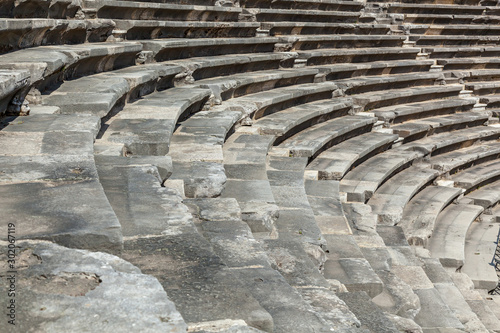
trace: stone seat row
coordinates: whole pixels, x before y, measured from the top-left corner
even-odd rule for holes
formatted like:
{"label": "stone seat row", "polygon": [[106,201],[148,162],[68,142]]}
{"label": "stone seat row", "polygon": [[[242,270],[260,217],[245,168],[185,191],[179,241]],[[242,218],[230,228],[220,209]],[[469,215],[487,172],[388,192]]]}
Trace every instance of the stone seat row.
{"label": "stone seat row", "polygon": [[486,27],[489,24],[498,24],[499,19],[499,15],[490,15],[486,14],[480,15],[458,14],[437,14],[425,13],[415,14],[411,13],[398,14],[389,14],[387,15],[391,22],[392,23],[397,25],[403,23],[404,25],[399,28],[404,30],[407,29],[411,31],[413,29],[419,30],[419,26],[413,28],[412,24],[421,25],[445,25],[449,24],[458,25],[482,25]]}
{"label": "stone seat row", "polygon": [[115,22],[106,19],[90,20],[41,19],[2,19],[0,22],[0,53],[31,47],[54,44],[58,45],[63,44],[79,44],[87,42],[105,42],[115,27]]}
{"label": "stone seat row", "polygon": [[[368,282],[368,277],[372,275],[370,275],[368,270],[359,270],[362,266],[359,266],[360,260],[359,258],[357,259],[358,263],[358,267],[359,272],[363,271],[362,275],[366,278],[363,282],[362,286],[355,281],[355,279],[351,280],[345,278],[345,276],[342,276],[340,272],[344,271],[346,272],[350,271],[352,272],[356,271],[355,266],[348,266],[353,265],[356,260],[352,259],[348,259],[347,257],[340,259],[344,264],[343,269],[334,265],[334,261],[337,261],[333,258],[339,258],[337,257],[332,257],[331,263],[329,264],[329,260],[327,260],[326,265],[331,265],[333,266],[325,266],[325,276],[335,277],[344,282],[345,282],[351,292],[355,292],[356,288],[361,288],[365,290],[371,291],[375,294],[378,294],[376,285],[380,286],[380,279],[379,282],[374,282],[377,280],[373,280],[372,283]],[[276,178],[277,183],[273,186],[272,184],[270,188],[273,188],[273,193],[278,203],[284,201],[280,201],[284,199],[290,203],[287,204],[293,206],[284,206],[287,207],[297,207],[298,202],[302,202],[304,201],[290,202],[290,199],[285,199],[287,197],[280,198],[279,192],[277,190],[274,190],[274,186],[282,186],[288,183],[282,178]],[[311,229],[303,229],[302,232],[310,235]],[[274,176],[271,176],[268,172],[269,181],[273,184]],[[332,251],[335,256],[339,255],[338,248]],[[430,303],[424,302],[425,303],[422,307],[427,309]],[[286,215],[285,219],[291,223],[290,216]],[[431,298],[428,302],[435,302],[438,300]],[[301,215],[301,220],[304,221],[306,220],[306,217]],[[453,318],[453,314],[452,316],[451,313],[447,313],[449,318]],[[431,323],[425,323],[428,325],[436,325],[436,322]],[[234,190],[227,196],[234,196]],[[299,214],[299,210],[295,210],[294,213]],[[352,250],[348,253],[352,256],[353,251]],[[289,192],[292,190],[289,188],[285,190]],[[358,276],[355,274],[351,274],[348,276]],[[234,143],[239,142],[244,142],[236,140]],[[332,268],[327,271],[326,267]],[[424,323],[421,321],[424,319],[420,319],[420,323]],[[461,324],[456,324],[458,328]],[[289,177],[287,181],[291,181]],[[329,239],[329,236],[324,238]],[[445,326],[450,324],[448,322]],[[237,186],[241,186],[241,182],[240,184]],[[334,239],[330,237],[332,241]],[[337,244],[338,242],[333,241]],[[342,242],[345,243],[345,241]],[[358,313],[355,314],[358,315]]]}

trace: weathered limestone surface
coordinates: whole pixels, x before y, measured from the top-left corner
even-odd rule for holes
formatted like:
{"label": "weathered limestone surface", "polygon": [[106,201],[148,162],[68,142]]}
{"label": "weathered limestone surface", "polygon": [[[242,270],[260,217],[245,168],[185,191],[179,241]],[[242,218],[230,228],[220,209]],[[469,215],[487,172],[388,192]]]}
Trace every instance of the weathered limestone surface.
{"label": "weathered limestone surface", "polygon": [[[0,190],[4,199],[1,204],[5,215],[2,224],[15,223],[19,229],[18,238],[35,238],[56,241],[65,246],[92,249],[119,249],[122,245],[121,226],[105,195],[97,175],[93,154],[93,142],[100,125],[98,117],[86,116],[39,115],[26,117],[10,117],[2,120],[1,143],[2,175]],[[67,224],[69,218],[73,223]]]}
{"label": "weathered limestone surface", "polygon": [[[231,332],[306,333],[313,332],[370,333],[401,332],[443,333],[500,331],[499,313],[480,288],[494,289],[498,282],[493,259],[500,216],[498,205],[500,72],[499,2],[495,0],[365,0],[152,0],[130,1],[78,0],[5,0],[0,5],[0,114],[19,116],[0,119],[0,208],[4,225],[15,222],[19,248],[21,300],[31,315],[20,314],[23,331],[122,331],[214,333]],[[111,252],[129,261],[99,252],[92,253],[74,248]]]}
{"label": "weathered limestone surface", "polygon": [[[182,317],[156,278],[143,273],[136,267],[120,258],[106,253],[66,248],[49,242],[41,241],[25,241],[17,243],[16,279],[18,291],[15,300],[18,305],[16,316],[16,332],[35,330],[39,332],[112,330],[125,331],[133,327],[144,332],[186,332],[187,326]],[[5,280],[8,275],[7,258],[6,253],[2,253],[2,265],[0,274]],[[6,284],[1,284],[2,293],[1,300],[3,305],[8,303]],[[1,242],[2,246],[7,247],[8,242]]]}
{"label": "weathered limestone surface", "polygon": [[478,206],[459,204],[454,204],[449,206],[441,212],[436,221],[436,227],[434,234],[429,243],[428,248],[432,256],[440,259],[443,266],[458,268],[464,264],[465,258],[465,239],[467,231],[476,218],[482,213],[484,209]]}

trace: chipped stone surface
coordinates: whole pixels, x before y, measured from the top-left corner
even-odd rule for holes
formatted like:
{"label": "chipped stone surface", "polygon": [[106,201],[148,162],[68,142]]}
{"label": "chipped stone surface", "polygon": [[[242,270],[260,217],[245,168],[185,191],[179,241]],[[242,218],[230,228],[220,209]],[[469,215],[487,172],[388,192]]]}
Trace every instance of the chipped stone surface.
{"label": "chipped stone surface", "polygon": [[[119,258],[110,254],[65,248],[45,241],[24,241],[18,243],[17,281],[19,290],[16,296],[16,301],[23,305],[17,309],[16,327],[21,331],[53,332],[72,331],[127,331],[132,327],[143,332],[186,332],[187,326],[182,317],[168,297],[157,279],[149,275],[142,274],[138,268]],[[2,285],[2,304],[8,301],[4,283]],[[7,268],[3,263],[0,274],[4,277],[8,276]],[[2,247],[7,247],[7,242],[1,242]],[[3,258],[2,263],[7,261]]]}

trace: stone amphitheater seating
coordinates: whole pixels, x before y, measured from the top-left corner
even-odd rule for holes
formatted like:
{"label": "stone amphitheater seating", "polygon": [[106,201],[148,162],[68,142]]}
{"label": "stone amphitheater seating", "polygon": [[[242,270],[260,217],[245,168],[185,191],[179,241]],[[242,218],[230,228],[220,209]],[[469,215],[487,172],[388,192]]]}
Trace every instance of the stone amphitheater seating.
{"label": "stone amphitheater seating", "polygon": [[[184,332],[305,333],[314,332],[405,333],[500,332],[498,238],[500,231],[500,84],[499,40],[500,2],[492,0],[366,0],[143,0],[139,1],[65,0],[9,0],[0,2],[0,209],[3,213],[1,245],[8,248],[8,231],[14,223],[19,260],[18,278],[20,282],[18,327],[24,332],[87,332],[102,331]],[[0,295],[1,303],[8,302],[7,292]]]}

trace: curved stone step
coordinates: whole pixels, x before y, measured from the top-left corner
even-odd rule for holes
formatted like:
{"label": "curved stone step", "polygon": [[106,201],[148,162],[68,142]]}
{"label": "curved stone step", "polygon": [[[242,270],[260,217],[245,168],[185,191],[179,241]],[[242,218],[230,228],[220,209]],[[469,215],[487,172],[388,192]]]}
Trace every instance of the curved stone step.
{"label": "curved stone step", "polygon": [[332,118],[346,115],[352,109],[352,101],[348,98],[340,98],[332,100],[322,100],[293,107],[268,115],[259,119],[252,124],[252,127],[258,128],[259,133],[267,135],[274,135],[277,137],[274,143],[275,145],[300,131],[317,123],[326,121]]}
{"label": "curved stone step", "polygon": [[111,33],[115,26],[113,20],[104,19],[82,20],[70,20],[62,19],[61,20],[36,18],[22,19],[2,19],[0,22],[0,53],[10,52],[19,49],[44,45],[76,44],[88,42],[104,42]]}
{"label": "curved stone step", "polygon": [[439,186],[428,186],[413,197],[405,207],[401,221],[399,224],[403,229],[406,237],[410,245],[426,246],[429,238],[432,236],[436,220],[439,214],[442,210],[462,193],[461,189]]}
{"label": "curved stone step", "polygon": [[164,155],[168,153],[172,134],[178,121],[192,113],[199,111],[210,95],[210,91],[206,89],[196,89],[189,87],[179,87],[153,93],[135,102],[128,104],[119,112],[117,116],[110,119],[102,134],[98,143],[102,150],[106,150],[106,145],[113,149],[108,153],[103,152],[103,154],[136,155]]}
{"label": "curved stone step", "polygon": [[491,116],[491,112],[487,111],[473,111],[469,112],[466,112],[427,118],[406,122],[402,124],[394,125],[390,127],[394,133],[405,139],[405,142],[417,139],[418,138],[443,132],[447,132],[453,130],[484,125],[488,121]]}
{"label": "curved stone step", "polygon": [[223,101],[233,98],[241,97],[245,95],[266,91],[273,89],[307,83],[313,83],[318,72],[314,69],[310,68],[301,68],[299,69],[285,69],[258,71],[247,73],[236,74],[228,76],[209,78],[195,81],[193,85],[203,88],[211,89],[214,96],[214,103],[219,104]]}
{"label": "curved stone step", "polygon": [[134,65],[136,56],[142,49],[141,43],[100,43],[73,45],[55,46],[42,46],[21,50],[6,54],[0,56],[0,69],[29,70],[31,75],[29,85],[38,84],[38,88],[42,91],[49,85],[59,83],[64,79],[68,80],[77,77]]}
{"label": "curved stone step", "polygon": [[486,8],[485,6],[477,6],[461,5],[461,6],[434,4],[397,3],[393,3],[389,5],[388,10],[389,13],[397,13],[430,14],[456,14],[477,15],[481,15]]}
{"label": "curved stone step", "polygon": [[476,57],[472,58],[462,57],[464,58],[436,59],[436,64],[444,66],[442,70],[460,70],[496,68],[500,65],[500,61],[496,58],[492,57]]}
{"label": "curved stone step", "polygon": [[402,168],[405,168],[412,164],[414,160],[425,156],[422,152],[399,149],[395,148],[374,156],[359,165],[344,176],[340,183],[340,190],[347,194],[347,201],[367,202],[380,185],[386,181],[396,172]]}
{"label": "curved stone step", "polygon": [[391,47],[389,48],[378,48],[356,49],[326,49],[307,51],[299,51],[299,59],[304,59],[307,63],[308,66],[323,65],[337,63],[360,63],[377,61],[402,60],[415,59],[420,50],[419,48],[403,48]]}
{"label": "curved stone step", "polygon": [[378,61],[362,63],[329,64],[318,66],[308,66],[319,70],[320,75],[324,75],[327,81],[357,77],[361,76],[380,75],[415,72],[427,72],[434,63],[434,60],[396,60],[394,61]]}
{"label": "curved stone step", "polygon": [[468,83],[465,85],[465,89],[473,91],[475,95],[485,95],[494,94],[500,92],[500,86],[498,82],[478,82]]}
{"label": "curved stone step", "polygon": [[280,9],[258,8],[245,8],[242,13],[255,17],[255,21],[262,22],[272,21],[277,22],[283,21],[314,22],[334,22],[353,23],[357,22],[360,15],[359,12],[326,11],[318,10]]}
{"label": "curved stone step", "polygon": [[453,173],[461,168],[465,168],[478,162],[486,160],[495,159],[500,157],[500,144],[495,141],[493,142],[487,142],[460,149],[432,157],[429,161],[433,168],[444,173]]}
{"label": "curved stone step", "polygon": [[[19,251],[19,259],[25,262],[23,269],[16,272],[16,278],[26,282],[22,293],[17,293],[15,300],[25,305],[21,308],[16,308],[18,317],[22,318],[31,313],[29,321],[14,321],[18,330],[35,329],[40,332],[85,330],[94,331],[104,323],[108,329],[115,331],[127,331],[133,326],[140,330],[179,332],[186,332],[187,326],[184,320],[157,279],[141,271],[136,267],[122,259],[107,253],[68,248],[44,241],[19,241],[15,243]],[[46,318],[46,307],[49,303],[54,312],[49,322]],[[88,321],[95,313],[99,313],[99,321]],[[1,298],[2,302],[10,302],[6,292]],[[2,246],[7,247],[8,242],[1,242]]]}
{"label": "curved stone step", "polygon": [[[496,16],[472,15],[457,14],[459,15],[451,14],[417,14],[405,13],[403,21],[406,24],[436,24],[440,25],[457,24],[465,24],[482,23],[483,21],[488,22],[496,22],[499,18]],[[400,15],[399,13],[394,15]]]}
{"label": "curved stone step", "polygon": [[460,272],[468,275],[474,283],[475,289],[481,289],[492,290],[498,285],[498,277],[494,265],[494,256],[497,246],[497,241],[500,225],[494,219],[494,217],[483,214],[480,222],[472,223],[466,234],[465,243],[465,262]]}
{"label": "curved stone step", "polygon": [[[475,6],[488,1],[476,0],[427,0],[423,0],[418,2],[421,4],[434,4],[451,5],[449,4],[458,5],[473,5]],[[390,0],[367,0],[368,3],[376,2],[377,3],[398,2],[401,3],[415,3],[415,0],[398,0],[394,1]]]}
{"label": "curved stone step", "polygon": [[467,231],[475,220],[484,210],[482,207],[472,205],[456,204],[451,204],[440,213],[436,221],[434,232],[428,243],[428,248],[432,257],[440,259],[443,266],[455,268],[459,268],[464,265],[465,259],[465,244]]}
{"label": "curved stone step", "polygon": [[383,184],[373,195],[368,202],[374,213],[378,214],[379,223],[391,225],[397,224],[401,221],[404,209],[413,196],[419,192],[424,187],[434,180],[440,174],[435,170],[431,170],[413,166],[400,172]]}
{"label": "curved stone step", "polygon": [[122,1],[110,0],[102,1],[84,1],[86,10],[90,9],[96,12],[96,17],[100,18],[119,19],[144,20],[165,20],[188,21],[237,21],[242,9],[234,7],[208,6],[199,6],[163,3],[147,3],[131,1]]}
{"label": "curved stone step", "polygon": [[260,27],[260,23],[256,22],[217,22],[191,21],[151,20],[129,19],[112,19],[116,24],[116,29],[124,31],[124,35],[127,40],[156,39],[163,38],[216,38],[221,36],[228,37],[255,37],[257,31]]}
{"label": "curved stone step", "polygon": [[426,101],[433,99],[437,99],[457,97],[463,87],[460,85],[443,85],[439,86],[425,86],[412,88],[388,90],[379,92],[367,92],[353,96],[354,103],[357,104],[365,110],[369,110],[392,105],[396,102],[401,104]]}
{"label": "curved stone step", "polygon": [[[261,28],[269,32],[270,36],[279,36],[296,35],[293,37],[307,37],[309,34],[314,39],[313,35],[336,34],[340,35],[337,37],[331,36],[332,39],[342,40],[341,35],[345,39],[349,39],[348,34],[353,34],[358,37],[360,41],[367,43],[367,39],[364,35],[371,35],[376,40],[380,40],[374,35],[384,35],[390,32],[390,26],[385,24],[350,23],[311,22],[274,22],[271,20],[266,22],[261,22]],[[382,40],[397,40],[402,38],[391,37],[383,39],[387,36],[382,36]]]}
{"label": "curved stone step", "polygon": [[42,104],[46,106],[58,106],[62,114],[88,113],[102,117],[106,117],[112,109],[119,105],[138,98],[145,94],[155,91],[157,87],[167,86],[172,86],[173,77],[183,70],[178,66],[173,65],[151,64],[152,65],[135,66],[108,72],[80,78],[62,83],[58,88],[49,94],[42,97]]}
{"label": "curved stone step", "polygon": [[413,35],[409,39],[415,41],[417,46],[442,46],[459,45],[463,46],[465,45],[469,46],[486,45],[498,45],[500,39],[497,35],[493,36],[485,35],[487,36],[481,36],[446,35]]}
{"label": "curved stone step", "polygon": [[500,201],[500,191],[498,190],[500,185],[500,181],[496,181],[489,184],[467,194],[464,198],[473,200],[474,205],[477,205],[487,209],[497,205]]}
{"label": "curved stone step", "polygon": [[479,17],[471,15],[466,16],[454,15],[453,17],[453,21],[447,24],[441,23],[437,24],[432,24],[426,27],[422,26],[425,35],[456,35],[467,36],[476,35],[487,36],[498,35],[499,31],[499,27],[492,25],[494,21],[498,21],[500,17],[490,16],[484,18],[485,20],[489,20],[488,24],[474,24],[477,23],[473,21]]}
{"label": "curved stone step", "polygon": [[434,73],[418,73],[385,75],[365,76],[336,80],[335,82],[347,95],[357,95],[369,92],[374,92],[380,90],[384,90],[399,89],[417,86],[424,86],[437,84],[443,80],[442,73],[436,72]]}
{"label": "curved stone step", "polygon": [[363,116],[342,116],[310,127],[290,137],[278,145],[279,149],[288,151],[288,156],[304,157],[313,158],[326,149],[337,143],[346,139],[363,133],[369,131],[375,122],[375,118]]}
{"label": "curved stone step", "polygon": [[449,46],[445,47],[425,47],[421,50],[428,54],[431,59],[453,58],[472,57],[495,57],[495,55],[498,50],[498,46],[472,46],[468,47],[460,46]]}
{"label": "curved stone step", "polygon": [[93,156],[93,142],[97,134],[100,124],[99,118],[91,116],[41,115],[20,118],[4,118],[2,122],[2,173],[0,190],[2,194],[2,210],[6,212],[6,217],[1,223],[13,223],[17,226],[16,239],[43,239],[50,240],[65,246],[108,251],[121,249],[123,244],[120,224],[106,197],[99,181]]}
{"label": "curved stone step", "polygon": [[320,153],[307,167],[307,175],[316,179],[333,179],[340,180],[353,167],[361,163],[370,156],[386,149],[398,138],[397,135],[374,132],[369,132],[344,141]]}
{"label": "curved stone step", "polygon": [[443,100],[432,100],[432,101],[404,104],[393,105],[375,109],[371,111],[381,120],[390,123],[396,123],[394,124],[416,119],[425,118],[429,116],[448,115],[457,112],[467,111],[471,110],[476,103],[476,99],[447,99]]}
{"label": "curved stone step", "polygon": [[5,0],[0,7],[0,17],[31,18],[74,18],[81,9],[82,5],[81,0],[57,0],[53,1],[45,0],[25,0],[21,1]]}
{"label": "curved stone step", "polygon": [[270,70],[276,70],[281,68],[292,67],[294,59],[296,55],[292,53],[284,52],[277,52],[273,53],[230,54],[215,56],[195,57],[170,61],[168,63],[184,67],[184,72],[178,75],[175,82],[177,86],[185,84],[191,84],[195,80],[207,79],[222,76],[235,75],[242,74],[246,72]]}
{"label": "curved stone step", "polygon": [[154,59],[158,62],[169,60],[220,55],[265,52],[273,52],[275,45],[281,39],[274,37],[253,37],[248,38],[193,38],[189,39],[185,38],[146,40],[141,41],[143,46],[143,50],[152,52]]}
{"label": "curved stone step", "polygon": [[[284,36],[280,37],[282,43],[286,43],[293,51],[306,50],[312,50],[336,48],[359,48],[382,47],[400,47],[405,39],[404,36],[390,35],[362,35],[360,31],[357,35],[351,35],[352,31],[352,25],[348,25],[346,28],[348,34],[341,34],[346,32],[342,32],[339,26],[339,31],[335,31],[336,35],[325,35],[320,32],[306,35],[297,35],[293,29],[291,36]],[[303,29],[309,27],[301,27]]]}

